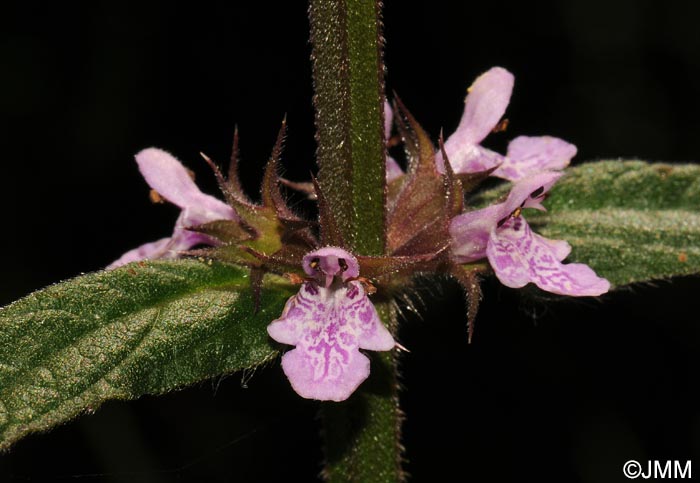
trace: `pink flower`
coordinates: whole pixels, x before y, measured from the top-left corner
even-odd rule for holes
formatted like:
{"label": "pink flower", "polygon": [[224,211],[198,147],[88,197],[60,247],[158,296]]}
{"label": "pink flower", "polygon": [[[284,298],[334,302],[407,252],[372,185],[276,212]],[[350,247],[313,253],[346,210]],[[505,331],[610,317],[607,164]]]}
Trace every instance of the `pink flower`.
{"label": "pink flower", "polygon": [[[494,67],[477,78],[468,91],[463,115],[457,130],[445,140],[444,148],[454,172],[458,174],[475,173],[497,168],[490,175],[512,181],[516,181],[543,171],[562,170],[567,167],[577,152],[576,146],[558,138],[550,136],[518,136],[510,142],[505,156],[483,147],[479,144],[496,128],[504,114],[511,98],[514,82],[514,76],[504,68]],[[397,161],[387,154],[386,163],[386,178],[389,183],[401,177],[404,173]],[[385,102],[384,108],[385,118],[385,138],[390,140],[393,117],[393,112],[389,103]],[[438,171],[444,173],[444,159],[441,151],[437,149],[435,160]]]}
{"label": "pink flower", "polygon": [[576,146],[558,138],[549,136],[530,137],[526,136],[518,136],[509,143],[507,153],[499,167],[491,175],[513,181],[517,181],[544,171],[561,170],[565,169],[577,152]]}
{"label": "pink flower", "polygon": [[565,241],[547,239],[533,232],[521,214],[522,208],[544,209],[541,202],[551,187],[562,174],[553,172],[543,172],[515,183],[505,202],[482,209],[462,214],[452,219],[449,230],[452,238],[452,258],[459,263],[472,262],[486,257],[502,284],[512,288],[520,288],[531,282],[543,290],[558,294],[577,296],[595,296],[607,292],[611,286],[608,281],[597,276],[591,268],[584,264],[561,264],[571,251],[570,245]]}
{"label": "pink flower", "polygon": [[155,148],[146,148],[135,156],[139,169],[149,186],[163,198],[180,208],[181,212],[176,222],[172,236],[148,243],[127,252],[106,268],[112,269],[134,261],[147,259],[170,258],[177,258],[180,252],[189,249],[198,244],[213,244],[212,239],[206,235],[187,230],[188,228],[221,219],[230,220],[238,219],[233,209],[223,202],[200,191],[183,165],[168,152]]}
{"label": "pink flower", "polygon": [[[479,144],[494,130],[503,116],[510,101],[514,83],[514,76],[508,71],[500,67],[494,67],[477,78],[468,91],[463,115],[456,131],[445,140],[444,148],[454,172],[458,174],[475,173],[497,168],[491,175],[513,181],[521,179],[542,171],[564,169],[575,155],[577,150],[575,146],[560,139],[549,136],[532,137],[520,136],[511,141],[505,156],[483,147]],[[393,181],[404,173],[392,157],[387,157],[387,181]],[[387,124],[385,128],[387,138],[389,138],[392,115],[391,109],[385,105],[385,117]],[[444,160],[442,154],[438,149],[435,159],[438,171],[444,173]]]}
{"label": "pink flower", "polygon": [[293,350],[287,352],[282,359],[282,367],[294,390],[302,397],[311,399],[341,401],[347,399],[370,374],[370,360],[358,350],[390,351],[395,344],[391,334],[384,326],[358,278],[359,266],[355,257],[341,248],[325,247],[307,254],[303,259],[303,269],[310,277],[301,287],[298,294],[289,299],[280,318],[272,322],[267,329],[270,336],[278,342],[296,346]]}

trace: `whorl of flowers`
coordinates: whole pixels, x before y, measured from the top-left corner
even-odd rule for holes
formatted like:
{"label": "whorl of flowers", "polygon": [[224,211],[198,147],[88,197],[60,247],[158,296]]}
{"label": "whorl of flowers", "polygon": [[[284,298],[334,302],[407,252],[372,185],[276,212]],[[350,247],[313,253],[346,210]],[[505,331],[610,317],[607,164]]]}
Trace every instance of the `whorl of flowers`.
{"label": "whorl of flowers", "polygon": [[[596,296],[608,291],[610,284],[581,263],[562,263],[572,249],[566,241],[547,239],[533,232],[523,216],[526,209],[544,210],[543,201],[576,152],[574,145],[553,137],[517,137],[511,141],[504,156],[480,145],[488,133],[499,129],[513,89],[513,74],[497,66],[480,76],[469,89],[462,118],[456,131],[436,147],[398,98],[392,111],[387,105],[386,138],[390,138],[392,117],[405,147],[408,163],[405,173],[394,159],[387,157],[386,255],[375,258],[349,252],[321,190],[313,178],[310,183],[291,183],[278,177],[278,167],[285,131],[284,122],[266,169],[262,185],[262,201],[254,204],[243,191],[237,175],[237,134],[227,177],[207,156],[226,201],[201,193],[183,165],[167,152],[152,147],[136,154],[137,165],[156,196],[181,208],[172,236],[130,250],[108,267],[113,268],[136,260],[197,255],[250,268],[254,295],[259,298],[264,272],[282,274],[300,286],[299,293],[291,298],[280,317],[268,326],[268,333],[278,343],[296,346],[282,357],[282,366],[295,391],[304,398],[343,401],[369,376],[369,360],[360,350],[389,351],[396,346],[392,335],[383,325],[368,295],[377,290],[389,295],[394,287],[407,286],[415,273],[445,273],[454,277],[464,288],[468,298],[469,338],[480,297],[478,278],[492,272],[505,286],[519,288],[531,283],[548,292],[572,296]],[[503,202],[475,209],[464,203],[489,175],[511,181],[510,193]],[[304,220],[289,208],[280,189],[281,183],[306,190],[318,202],[319,220]]]}

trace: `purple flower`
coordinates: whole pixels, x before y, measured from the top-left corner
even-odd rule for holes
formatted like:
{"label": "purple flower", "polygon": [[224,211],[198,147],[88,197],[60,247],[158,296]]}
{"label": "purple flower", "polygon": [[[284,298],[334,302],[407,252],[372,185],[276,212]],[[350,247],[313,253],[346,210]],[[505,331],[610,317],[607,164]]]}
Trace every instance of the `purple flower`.
{"label": "purple flower", "polygon": [[213,244],[212,239],[206,235],[187,230],[188,228],[216,220],[234,220],[239,219],[233,209],[222,201],[201,192],[192,179],[185,167],[175,158],[165,151],[155,148],[149,148],[140,152],[135,156],[139,169],[149,186],[163,198],[180,208],[181,212],[176,222],[172,236],[148,243],[127,252],[106,268],[112,269],[131,262],[145,259],[176,258],[181,251],[187,250],[198,244]]}
{"label": "purple flower", "polygon": [[297,346],[282,357],[282,367],[295,391],[304,398],[339,401],[346,400],[368,376],[370,371],[370,361],[359,349],[386,351],[393,349],[395,343],[390,333],[384,326],[358,278],[359,266],[355,257],[341,248],[327,247],[306,254],[303,259],[303,269],[310,277],[302,285],[298,294],[289,299],[280,318],[272,322],[267,329],[270,336],[278,342]]}
{"label": "purple flower", "polygon": [[487,257],[499,280],[508,287],[519,288],[533,282],[541,289],[557,294],[577,296],[595,296],[607,292],[610,286],[608,281],[597,276],[591,268],[584,264],[561,264],[571,251],[570,245],[565,241],[547,239],[534,233],[521,215],[521,210],[525,208],[545,209],[541,203],[548,191],[562,174],[553,172],[543,172],[515,183],[505,202],[482,209],[462,214],[452,219],[449,230],[452,238],[452,258],[459,263],[468,263]]}
{"label": "purple flower", "polygon": [[[491,175],[513,181],[521,179],[541,171],[564,169],[576,153],[576,147],[560,139],[548,136],[536,137],[518,137],[509,143],[507,155],[503,156],[480,145],[483,140],[494,130],[503,116],[510,100],[514,83],[514,76],[508,71],[500,67],[494,67],[477,78],[468,91],[463,115],[457,129],[445,142],[444,149],[455,173],[474,173],[497,168]],[[436,154],[436,164],[439,171],[444,174],[444,162],[442,154],[439,150]]]}
{"label": "purple flower", "polygon": [[[513,88],[514,76],[505,69],[496,66],[478,77],[468,90],[468,94],[465,100],[465,108],[461,119],[456,131],[445,141],[444,147],[453,169],[457,173],[467,173],[484,171],[497,166],[504,162],[504,157],[479,145],[497,125],[503,116],[509,103]],[[444,161],[442,154],[438,152],[436,156],[437,167],[440,172],[444,172]]]}

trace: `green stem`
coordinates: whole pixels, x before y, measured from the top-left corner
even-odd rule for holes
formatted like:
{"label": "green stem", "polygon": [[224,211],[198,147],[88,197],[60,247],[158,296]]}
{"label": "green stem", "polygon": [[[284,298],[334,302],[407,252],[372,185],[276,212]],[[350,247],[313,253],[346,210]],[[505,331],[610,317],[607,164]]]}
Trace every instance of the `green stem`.
{"label": "green stem", "polygon": [[383,129],[384,77],[380,12],[380,3],[375,0],[310,0],[310,17],[318,151],[319,182],[347,246],[357,253],[365,255],[379,255],[384,253],[385,158],[385,142]]}
{"label": "green stem", "polygon": [[[321,410],[326,461],[323,476],[328,482],[398,482],[404,480],[404,474],[401,467],[402,449],[400,438],[400,428],[403,416],[398,403],[398,388],[396,351],[371,354],[372,373],[368,379],[348,400],[341,403],[325,403]],[[378,304],[377,308],[384,321],[393,330],[396,326],[396,313],[388,304]]]}
{"label": "green stem", "polygon": [[[318,178],[328,209],[332,214],[345,245],[358,255],[382,255],[385,250],[385,195],[384,78],[380,13],[380,2],[376,0],[310,0],[310,18],[317,133],[319,174]],[[371,353],[372,374],[347,401],[340,403],[325,403],[322,408],[326,462],[323,474],[327,481],[387,482],[402,481],[400,431],[402,414],[399,408],[396,352]],[[395,334],[395,315],[387,302],[377,307],[385,322]]]}

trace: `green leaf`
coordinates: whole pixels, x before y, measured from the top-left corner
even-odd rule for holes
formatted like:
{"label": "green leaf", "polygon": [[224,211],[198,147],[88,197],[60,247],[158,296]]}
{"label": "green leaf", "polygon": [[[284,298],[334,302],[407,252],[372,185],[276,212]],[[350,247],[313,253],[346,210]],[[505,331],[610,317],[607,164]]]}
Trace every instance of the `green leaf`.
{"label": "green leaf", "polygon": [[268,339],[266,325],[280,315],[286,300],[291,294],[290,287],[277,277],[268,277],[262,296],[261,310],[255,314],[247,272],[234,266],[190,260],[133,263],[117,270],[85,275],[38,291],[0,310],[0,449],[5,449],[28,433],[45,430],[68,420],[85,411],[92,411],[107,399],[131,399],[146,394],[158,394],[223,374],[255,367],[274,358],[277,352]]}
{"label": "green leaf", "polygon": [[[574,247],[568,260],[586,263],[616,286],[700,272],[700,166],[691,165],[651,164],[639,161],[602,161],[584,164],[567,170],[567,175],[558,181],[546,202],[548,213],[535,213],[528,209],[524,216],[536,231],[549,238],[565,239]],[[487,198],[493,200],[504,193],[503,188],[490,192]]]}

